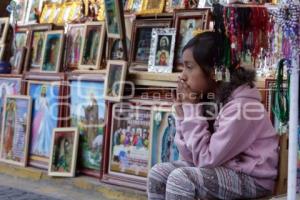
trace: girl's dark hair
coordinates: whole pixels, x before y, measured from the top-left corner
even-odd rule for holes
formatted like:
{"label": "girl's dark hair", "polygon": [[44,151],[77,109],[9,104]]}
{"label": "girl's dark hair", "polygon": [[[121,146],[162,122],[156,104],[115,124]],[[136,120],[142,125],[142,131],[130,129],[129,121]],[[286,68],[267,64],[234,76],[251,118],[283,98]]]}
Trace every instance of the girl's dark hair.
{"label": "girl's dark hair", "polygon": [[[226,48],[225,44],[228,42],[228,38],[224,35],[220,33],[214,32],[204,32],[197,35],[188,42],[183,49],[183,52],[188,49],[192,50],[193,57],[204,73],[208,79],[214,71],[216,66],[225,65],[224,53]],[[242,67],[237,67],[239,63],[234,63],[228,67],[230,74],[230,82],[221,82],[218,90],[217,91],[217,98],[218,102],[222,103],[226,103],[232,92],[238,87],[247,83],[250,87],[254,87],[255,75],[255,71],[253,70],[246,69]]]}

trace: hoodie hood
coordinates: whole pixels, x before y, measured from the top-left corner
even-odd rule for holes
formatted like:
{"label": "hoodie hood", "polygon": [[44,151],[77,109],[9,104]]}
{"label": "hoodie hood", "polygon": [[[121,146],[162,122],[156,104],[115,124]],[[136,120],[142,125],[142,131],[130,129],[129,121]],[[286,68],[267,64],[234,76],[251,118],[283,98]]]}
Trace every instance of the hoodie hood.
{"label": "hoodie hood", "polygon": [[234,90],[232,94],[231,95],[230,99],[245,98],[254,99],[260,102],[262,101],[261,95],[259,91],[256,87],[251,88],[249,85],[245,84],[245,85],[240,86]]}

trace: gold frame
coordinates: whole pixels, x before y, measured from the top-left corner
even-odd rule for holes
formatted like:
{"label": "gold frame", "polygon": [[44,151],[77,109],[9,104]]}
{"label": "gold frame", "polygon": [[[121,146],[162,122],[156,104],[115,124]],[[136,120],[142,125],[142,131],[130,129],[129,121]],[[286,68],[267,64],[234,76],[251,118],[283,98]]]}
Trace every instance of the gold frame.
{"label": "gold frame", "polygon": [[52,12],[54,11],[54,7],[53,4],[49,3],[48,3],[44,4],[44,5],[42,9],[41,14],[39,21],[41,23],[49,23],[50,21],[51,15],[52,17]]}
{"label": "gold frame", "polygon": [[153,0],[143,0],[142,2],[142,6],[141,11],[137,14],[158,14],[163,12],[165,5],[166,1],[164,0],[160,0],[159,6],[156,6],[159,8],[154,8],[150,9],[148,8],[148,4],[151,2],[153,2]]}
{"label": "gold frame", "polygon": [[[27,165],[28,159],[29,143],[29,139],[31,127],[31,117],[32,111],[31,113],[32,107],[32,100],[30,96],[20,95],[9,95],[5,97],[3,109],[3,113],[1,135],[0,156],[0,160],[7,163],[25,167]],[[8,99],[10,98],[13,99],[20,99],[27,100],[28,102],[27,112],[28,114],[26,124],[25,136],[24,147],[24,153],[23,151],[24,160],[22,163],[20,160],[20,162],[7,159],[2,157],[3,148],[4,136],[5,126],[4,124],[6,120],[6,115],[5,117],[7,100]]]}
{"label": "gold frame", "polygon": [[[53,131],[52,135],[51,150],[49,160],[48,174],[49,176],[64,177],[74,177],[75,175],[75,171],[76,167],[78,150],[79,140],[79,133],[77,128],[55,128]],[[72,132],[74,135],[74,142],[72,152],[72,156],[71,167],[70,172],[55,172],[51,171],[51,167],[53,162],[53,158],[54,144],[56,132]]]}
{"label": "gold frame", "polygon": [[[74,15],[76,14],[75,12],[77,7],[81,7],[82,3],[77,1],[75,2],[68,2],[64,3],[61,5],[61,9],[57,20],[57,24],[62,25],[66,23],[68,23],[74,20]],[[64,17],[68,8],[69,9],[71,10],[67,13],[67,19],[64,19]]]}

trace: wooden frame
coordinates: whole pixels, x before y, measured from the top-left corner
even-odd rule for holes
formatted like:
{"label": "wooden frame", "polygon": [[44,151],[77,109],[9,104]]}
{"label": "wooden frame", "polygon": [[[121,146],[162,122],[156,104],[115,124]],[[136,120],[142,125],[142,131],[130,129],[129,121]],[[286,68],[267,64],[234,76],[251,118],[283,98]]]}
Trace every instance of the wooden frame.
{"label": "wooden frame", "polygon": [[[47,31],[45,35],[45,41],[43,45],[42,56],[41,72],[52,73],[56,73],[60,71],[61,60],[63,47],[64,39],[64,32],[63,30],[59,30],[57,31]],[[54,42],[58,42],[58,46],[57,47],[58,49],[55,57],[54,55],[55,63],[53,63],[53,64],[47,61],[46,56],[51,56],[47,54],[50,54],[52,50],[48,50],[48,43],[51,38],[50,39],[48,38],[52,36],[57,38],[54,38]],[[46,62],[50,63],[49,64],[49,67],[54,67],[54,69],[46,70],[45,67],[48,67]],[[48,58],[51,59],[51,58],[52,57]]]}
{"label": "wooden frame", "polygon": [[[107,66],[107,73],[105,83],[104,97],[106,100],[113,101],[117,101],[115,102],[121,101],[124,91],[125,86],[125,82],[127,73],[127,62],[123,61],[115,61],[109,60]],[[119,88],[117,88],[118,92],[118,94],[114,94],[116,93],[113,89],[115,86],[116,88],[118,84],[119,86]],[[116,78],[119,80],[114,80]]]}
{"label": "wooden frame", "polygon": [[[78,145],[79,139],[79,134],[77,128],[55,128],[53,131],[52,138],[51,151],[49,164],[48,171],[48,175],[50,176],[69,177],[73,177],[75,176],[75,172],[77,160]],[[61,145],[63,145],[63,154],[69,153],[68,152],[66,145],[65,147],[66,144],[70,145],[66,142],[68,142],[72,143],[71,149],[68,151],[71,151],[71,160],[66,159],[68,158],[63,158],[63,159],[66,163],[66,165],[70,165],[68,170],[64,169],[62,169],[68,171],[66,172],[62,172],[61,173],[60,168],[64,166],[59,167],[55,164],[54,157],[58,159],[56,153],[61,154],[60,150],[57,151],[57,146],[60,145],[60,148],[62,148]],[[67,134],[71,134],[70,139],[66,141]],[[58,142],[64,142],[64,144],[56,144]],[[54,171],[53,167],[58,167],[58,169]],[[58,139],[57,137],[62,137]],[[61,134],[58,136],[56,135]]]}
{"label": "wooden frame", "polygon": [[106,0],[108,1],[104,1],[105,12],[106,18],[106,26],[108,38],[116,38],[121,39],[125,37],[124,29],[123,18],[123,11],[122,7],[121,2],[120,0]]}
{"label": "wooden frame", "polygon": [[[73,127],[77,126],[81,138],[79,144],[80,148],[79,158],[80,162],[78,167],[80,172],[87,175],[100,178],[102,175],[104,151],[103,144],[103,139],[105,134],[106,128],[107,115],[106,108],[106,104],[103,97],[104,91],[104,86],[105,76],[101,74],[90,74],[78,72],[73,72],[68,75],[68,81],[69,85],[67,93],[70,98],[68,106],[63,113],[67,113],[66,126],[69,127]],[[98,108],[98,122],[85,120],[79,124],[78,120],[82,120],[81,116],[83,111],[82,110],[83,108],[85,116],[89,116],[93,114],[92,110]],[[88,141],[93,141],[97,144],[94,148],[99,149],[95,152],[92,151],[94,146]],[[92,154],[94,158],[92,160],[88,159],[84,155],[88,154]],[[97,131],[97,135],[92,134],[95,129],[95,124],[96,122]],[[95,101],[91,102],[94,97]],[[76,114],[77,111],[81,113]],[[95,104],[97,101],[97,107]],[[76,99],[76,101],[72,100]],[[98,143],[102,141],[102,143]]]}
{"label": "wooden frame", "polygon": [[3,18],[0,18],[0,44],[5,44],[6,40],[9,27],[9,18],[7,17]]}
{"label": "wooden frame", "polygon": [[[25,167],[27,164],[28,149],[29,141],[31,113],[31,97],[27,96],[14,95],[12,96],[6,96],[5,100],[3,116],[1,138],[1,148],[0,152],[1,161],[8,163]],[[8,109],[19,109],[17,104],[17,100],[23,100],[27,101],[26,105],[23,105],[24,113],[21,113],[23,118],[23,124],[21,119],[17,120],[17,115],[21,115],[15,110],[15,113],[8,112]],[[18,142],[15,148],[18,148],[19,151],[23,151],[21,155],[14,155],[13,153],[15,137],[19,136]],[[14,103],[15,108],[8,108],[8,99],[14,99],[15,105]],[[10,127],[6,128],[6,120],[11,120]],[[10,102],[10,106],[13,106],[12,102]],[[20,135],[22,131],[24,135]],[[4,133],[7,132],[7,134]],[[22,145],[23,142],[23,147]]]}
{"label": "wooden frame", "polygon": [[[145,61],[139,61],[136,59],[136,55],[138,52],[138,48],[140,41],[140,37],[143,37],[143,39],[147,38],[148,42],[146,42],[147,46],[145,50],[146,51],[150,50],[149,51],[149,55],[150,55],[151,41],[151,36],[152,32],[153,28],[162,28],[166,27],[167,28],[171,27],[172,20],[170,19],[160,19],[162,20],[156,19],[158,20],[135,20],[134,24],[133,25],[133,29],[131,39],[132,37],[131,45],[130,58],[130,66],[131,68],[135,66],[139,67],[140,68],[145,71],[147,71],[148,66],[148,62],[149,56],[145,56]],[[148,29],[150,28],[152,29],[149,33],[147,36],[147,34],[143,34],[139,35],[140,31],[143,29]]]}
{"label": "wooden frame", "polygon": [[[181,59],[182,50],[185,45],[189,40],[193,38],[194,32],[200,30],[205,30],[209,28],[209,9],[195,9],[191,10],[176,10],[174,13],[174,22],[173,27],[175,27],[177,31],[176,36],[176,46],[175,57],[174,62],[176,66],[176,70],[181,68],[183,64]],[[183,34],[188,35],[184,38],[181,37],[181,31],[186,30],[181,27],[181,21],[183,20],[190,20],[190,24],[185,28],[190,29],[183,33]],[[189,27],[192,26],[194,27]]]}
{"label": "wooden frame", "polygon": [[[105,36],[105,26],[104,22],[96,22],[92,23],[88,23],[85,25],[84,34],[84,38],[83,44],[81,47],[81,54],[79,64],[79,69],[83,69],[84,70],[89,69],[93,69],[95,70],[100,69],[100,65],[102,60],[104,46]],[[96,57],[94,57],[94,55],[93,51],[91,52],[92,47],[87,47],[87,43],[90,42],[91,44],[95,44],[97,40],[98,42],[99,40],[98,47],[96,47],[97,52],[95,53]],[[89,55],[89,59],[93,60],[92,61],[92,63],[89,63],[89,60],[85,60],[86,54],[88,53],[93,54],[91,59],[91,55]],[[93,37],[91,37],[90,32],[91,34],[93,30],[96,30],[100,32],[97,38],[95,31]]]}
{"label": "wooden frame", "polygon": [[[27,48],[28,53],[26,54],[25,67],[26,71],[40,71],[41,64],[42,60],[42,49],[44,45],[45,39],[45,35],[46,31],[48,31],[52,30],[53,26],[52,24],[35,24],[30,26],[29,36],[28,43],[28,50]],[[32,62],[36,60],[36,63]],[[36,56],[39,55],[39,57]],[[37,37],[39,38],[34,38]]]}
{"label": "wooden frame", "polygon": [[142,8],[140,13],[138,14],[155,14],[162,13],[164,9],[165,4],[165,0],[143,0],[142,4]]}
{"label": "wooden frame", "polygon": [[[28,5],[26,11],[25,20],[25,24],[32,24],[37,23],[37,19],[33,19],[32,21],[31,17],[31,14],[35,14],[35,10],[36,8],[38,12],[41,12],[42,10],[44,0],[28,0]],[[38,4],[37,7],[33,7],[36,3]]]}
{"label": "wooden frame", "polygon": [[149,57],[148,68],[148,72],[167,73],[172,73],[173,67],[175,45],[176,33],[176,29],[174,28],[161,28],[157,29],[153,29],[152,34],[150,53]]}
{"label": "wooden frame", "polygon": [[[62,106],[65,102],[67,97],[64,96],[65,88],[63,84],[64,78],[65,80],[65,75],[61,73],[62,74],[45,74],[33,72],[29,72],[25,74],[24,79],[26,80],[27,84],[26,94],[31,96],[33,100],[33,106],[32,104],[33,109],[32,118],[32,124],[30,144],[29,157],[29,165],[32,166],[44,169],[48,169],[51,143],[51,137],[47,140],[49,143],[49,149],[48,156],[45,156],[41,153],[37,154],[35,150],[35,145],[37,138],[38,133],[32,131],[35,130],[39,130],[36,128],[34,128],[35,123],[39,125],[38,120],[35,122],[35,117],[39,110],[35,111],[35,103],[39,93],[38,89],[40,88],[40,93],[43,85],[50,86],[52,90],[45,90],[52,95],[56,95],[55,100],[47,105],[53,106],[51,108],[51,112],[42,112],[45,114],[50,114],[57,111],[57,118],[51,118],[51,123],[55,121],[52,128],[62,127],[62,119],[63,117]],[[38,85],[35,89],[30,90],[33,84]],[[53,87],[57,87],[57,89],[53,89]],[[52,130],[50,130],[51,135],[52,135]],[[47,99],[47,93],[46,96]]]}

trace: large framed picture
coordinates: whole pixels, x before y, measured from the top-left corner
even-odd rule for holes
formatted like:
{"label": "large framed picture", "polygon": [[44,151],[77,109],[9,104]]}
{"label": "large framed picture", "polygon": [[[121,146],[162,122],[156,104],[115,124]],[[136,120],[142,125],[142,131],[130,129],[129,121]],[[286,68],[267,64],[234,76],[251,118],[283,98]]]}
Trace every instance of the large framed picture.
{"label": "large framed picture", "polygon": [[62,83],[59,79],[58,76],[51,81],[33,80],[28,80],[27,91],[27,95],[31,96],[33,100],[32,107],[31,135],[30,142],[30,156],[29,165],[41,168],[46,169],[48,168],[51,144],[53,129],[60,126],[62,97],[61,98],[62,90]]}
{"label": "large framed picture", "polygon": [[153,167],[156,163],[169,162],[175,161],[179,159],[179,152],[176,145],[174,141],[176,132],[175,117],[173,113],[171,108],[153,108],[151,116],[151,140],[150,144],[151,154],[150,159],[151,157],[151,162],[149,168]]}
{"label": "large framed picture", "polygon": [[62,53],[64,38],[64,34],[63,30],[58,30],[60,31],[50,31],[46,32],[45,37],[45,41],[43,47],[41,70],[42,72],[51,73],[56,73],[60,71],[60,68]]}
{"label": "large framed picture", "polygon": [[0,44],[5,44],[7,36],[7,35],[9,28],[9,18],[7,17],[5,18],[0,18]]}
{"label": "large framed picture", "polygon": [[105,88],[104,95],[106,100],[115,101],[117,102],[121,100],[124,92],[127,70],[127,62],[123,61],[115,61],[109,60],[107,66],[107,74],[105,84]]}
{"label": "large framed picture", "polygon": [[124,37],[124,33],[122,21],[123,13],[123,8],[120,0],[105,0],[104,3],[105,7],[106,23],[107,33],[109,38],[119,38],[119,39]]}
{"label": "large framed picture", "polygon": [[49,176],[70,177],[74,177],[75,173],[77,158],[79,135],[77,128],[57,128],[53,130],[52,139],[51,152],[49,164],[48,173]]}
{"label": "large framed picture", "polygon": [[35,24],[30,26],[29,39],[28,52],[26,55],[25,65],[26,71],[40,71],[41,66],[42,62],[42,52],[45,40],[45,37],[46,31],[49,31],[53,28],[52,24]]}
{"label": "large framed picture", "polygon": [[183,63],[182,58],[182,51],[184,47],[188,42],[188,41],[194,37],[195,33],[199,32],[200,31],[207,30],[209,27],[209,9],[199,9],[195,10],[176,10],[174,14],[175,21],[174,22],[174,27],[176,28],[177,32],[176,40],[175,63],[177,68],[178,68],[182,67]]}
{"label": "large framed picture", "polygon": [[31,97],[27,96],[6,96],[5,100],[4,107],[1,137],[1,146],[0,155],[1,161],[6,162],[12,164],[23,166],[25,167],[27,165],[27,161],[29,138],[30,131],[31,109]]}
{"label": "large framed picture", "polygon": [[69,75],[68,79],[69,83],[69,94],[70,98],[69,109],[69,121],[68,126],[77,127],[80,135],[78,156],[80,172],[89,175],[97,177],[101,176],[100,172],[102,168],[103,148],[103,140],[105,128],[106,108],[105,101],[103,97],[104,91],[104,75],[74,73]]}
{"label": "large framed picture", "polygon": [[81,53],[83,43],[84,41],[85,25],[83,24],[69,24],[67,25],[66,38],[66,46],[65,63],[65,68],[68,70],[77,70],[78,68],[82,52]]}
{"label": "large framed picture", "polygon": [[84,41],[82,46],[81,47],[81,52],[79,69],[100,69],[100,66],[102,58],[104,46],[105,36],[105,27],[104,22],[95,22],[91,23],[87,23],[85,27],[84,34]]}
{"label": "large framed picture", "polygon": [[176,29],[174,28],[160,28],[156,29],[153,29],[152,34],[150,53],[148,65],[148,71],[150,72],[165,73],[172,73],[173,67],[174,53],[176,34]]}
{"label": "large framed picture", "polygon": [[151,43],[152,35],[152,30],[155,28],[170,28],[172,23],[171,19],[165,19],[161,20],[157,19],[158,20],[135,20],[133,27],[132,36],[131,46],[130,59],[130,67],[132,68],[134,67],[138,67],[145,71],[147,71],[148,63],[150,52]]}
{"label": "large framed picture", "polygon": [[38,21],[36,14],[41,12],[42,10],[42,8],[44,0],[28,0],[28,7],[27,5],[25,20],[25,24],[30,24],[37,23],[37,19]]}
{"label": "large framed picture", "polygon": [[164,9],[165,4],[165,0],[143,0],[142,3],[142,8],[140,13],[138,14],[155,14],[162,13]]}

